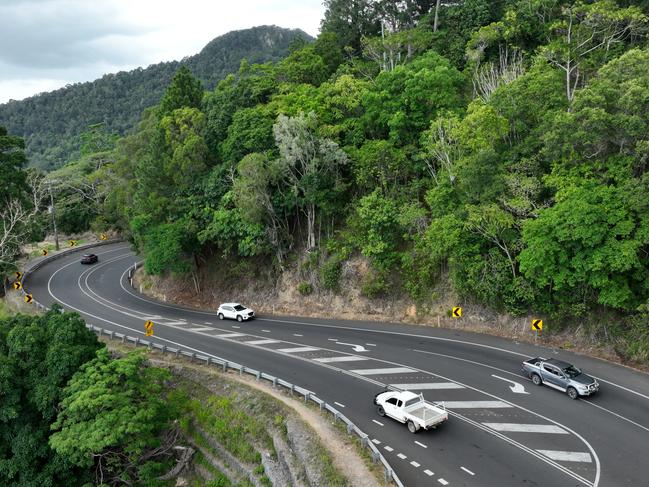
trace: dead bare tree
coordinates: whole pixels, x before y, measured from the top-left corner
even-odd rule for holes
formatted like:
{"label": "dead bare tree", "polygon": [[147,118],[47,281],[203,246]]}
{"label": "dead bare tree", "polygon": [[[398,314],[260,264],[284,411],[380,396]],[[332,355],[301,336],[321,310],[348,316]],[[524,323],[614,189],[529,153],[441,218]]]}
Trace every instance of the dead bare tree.
{"label": "dead bare tree", "polygon": [[484,102],[488,102],[492,94],[501,86],[511,83],[524,73],[523,57],[520,51],[516,50],[510,51],[507,46],[501,45],[499,49],[499,57],[498,62],[487,62],[477,67],[473,74],[473,84],[474,96],[480,97]]}

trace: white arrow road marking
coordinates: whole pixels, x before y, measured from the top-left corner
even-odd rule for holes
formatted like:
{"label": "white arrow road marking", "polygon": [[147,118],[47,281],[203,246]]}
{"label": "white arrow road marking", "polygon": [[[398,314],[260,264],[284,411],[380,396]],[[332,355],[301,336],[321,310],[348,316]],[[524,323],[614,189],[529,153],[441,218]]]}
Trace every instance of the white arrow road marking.
{"label": "white arrow road marking", "polygon": [[523,385],[517,382],[492,374],[492,377],[508,382],[514,385],[508,387],[510,387],[510,388],[513,393],[524,394],[529,394],[529,393],[525,391],[525,389]]}
{"label": "white arrow road marking", "polygon": [[357,352],[367,352],[370,350],[367,350],[364,346],[356,344],[341,342],[336,341],[335,344],[340,345],[351,346],[354,351]]}

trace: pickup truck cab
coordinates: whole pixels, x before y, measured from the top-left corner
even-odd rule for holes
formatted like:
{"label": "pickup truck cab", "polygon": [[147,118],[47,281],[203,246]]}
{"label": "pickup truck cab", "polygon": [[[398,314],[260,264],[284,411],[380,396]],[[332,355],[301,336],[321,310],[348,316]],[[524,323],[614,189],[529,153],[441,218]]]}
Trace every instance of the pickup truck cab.
{"label": "pickup truck cab", "polygon": [[411,433],[415,433],[420,429],[428,430],[435,427],[448,419],[448,414],[444,407],[433,404],[424,400],[423,395],[414,393],[410,391],[386,391],[376,395],[374,399],[374,403],[377,407],[377,411],[380,416],[388,416],[407,425],[408,429]]}
{"label": "pickup truck cab", "polygon": [[540,385],[544,384],[568,394],[571,399],[576,399],[581,396],[588,396],[595,393],[599,390],[599,384],[597,380],[585,374],[579,369],[570,363],[555,359],[546,359],[542,357],[536,357],[523,362],[522,372],[530,378],[535,385]]}

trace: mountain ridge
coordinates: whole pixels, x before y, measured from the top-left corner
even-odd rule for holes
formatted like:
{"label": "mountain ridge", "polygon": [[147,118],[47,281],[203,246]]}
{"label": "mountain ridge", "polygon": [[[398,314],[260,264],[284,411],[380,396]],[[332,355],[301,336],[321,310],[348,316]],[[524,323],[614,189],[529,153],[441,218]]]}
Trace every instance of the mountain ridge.
{"label": "mountain ridge", "polygon": [[92,81],[71,84],[53,91],[41,93],[21,100],[12,100],[0,105],[0,124],[6,127],[9,133],[25,138],[30,165],[48,170],[60,167],[77,156],[81,142],[79,137],[90,125],[103,123],[108,132],[123,135],[136,125],[143,110],[158,103],[171,78],[180,66],[186,65],[202,83],[205,90],[211,90],[220,79],[237,70],[242,60],[246,59],[253,64],[279,60],[287,54],[290,42],[298,36],[306,40],[313,39],[302,30],[274,26],[260,26],[228,32],[211,40],[196,54],[185,57],[180,60],[166,61],[115,73],[108,73]]}

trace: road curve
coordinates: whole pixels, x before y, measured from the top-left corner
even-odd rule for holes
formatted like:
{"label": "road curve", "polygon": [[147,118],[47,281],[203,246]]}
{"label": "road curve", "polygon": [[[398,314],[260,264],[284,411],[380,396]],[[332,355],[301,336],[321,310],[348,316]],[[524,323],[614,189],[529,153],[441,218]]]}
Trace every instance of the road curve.
{"label": "road curve", "polygon": [[[158,302],[141,295],[131,288],[125,274],[138,259],[127,244],[119,243],[96,248],[100,263],[82,267],[77,251],[44,265],[28,277],[25,285],[36,300],[47,305],[58,301],[65,309],[79,312],[90,324],[136,336],[144,335],[144,321],[154,320],[156,341],[227,359],[278,376],[310,390],[338,408],[370,436],[407,486],[494,486],[649,486],[649,465],[646,450],[649,443],[649,377],[631,369],[575,354],[478,334],[410,325],[272,316],[260,316],[252,322],[219,321],[213,310],[196,310]],[[451,418],[437,430],[411,435],[402,424],[376,415],[371,397],[389,384],[422,392],[428,400],[445,403]],[[602,392],[592,398],[573,401],[563,394],[545,387],[536,387],[519,373],[522,359],[539,355],[572,361],[600,380]],[[236,296],[223,296],[223,301],[236,300]]]}

